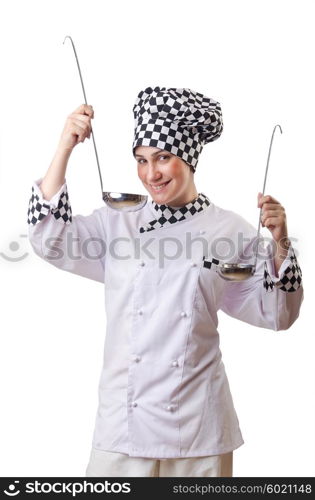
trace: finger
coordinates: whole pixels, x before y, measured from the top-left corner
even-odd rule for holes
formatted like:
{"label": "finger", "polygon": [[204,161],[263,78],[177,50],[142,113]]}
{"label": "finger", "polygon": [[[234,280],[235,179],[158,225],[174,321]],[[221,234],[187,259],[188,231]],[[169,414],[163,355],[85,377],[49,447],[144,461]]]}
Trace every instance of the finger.
{"label": "finger", "polygon": [[267,227],[274,226],[274,227],[282,225],[283,221],[281,217],[270,217],[266,219],[263,225],[263,226],[269,228]]}
{"label": "finger", "polygon": [[78,126],[82,129],[84,134],[87,136],[89,136],[91,132],[91,127],[90,123],[86,123],[86,122],[80,119],[72,119],[72,123],[76,124]]}
{"label": "finger", "polygon": [[273,209],[271,210],[264,210],[262,213],[262,217],[266,218],[270,216],[284,216],[284,212],[280,209]]}
{"label": "finger", "polygon": [[267,202],[278,203],[276,204],[280,203],[279,201],[270,195],[265,195],[264,198],[265,198],[263,202]]}
{"label": "finger", "polygon": [[273,203],[266,203],[268,202],[264,203],[262,207],[263,211],[264,212],[268,210],[274,210],[274,209],[278,210],[285,211],[284,207],[282,205]]}
{"label": "finger", "polygon": [[83,142],[87,136],[86,130],[84,129],[80,126],[76,124],[73,124],[72,127],[72,132],[79,137],[77,137],[77,142]]}
{"label": "finger", "polygon": [[86,122],[90,122],[91,118],[90,116],[80,113],[72,113],[72,114],[68,116],[70,117],[74,117],[73,118],[79,119]]}
{"label": "finger", "polygon": [[261,208],[264,203],[269,202],[276,203],[280,203],[275,198],[269,195],[264,195],[266,196],[261,196],[258,201],[258,207],[260,207]]}
{"label": "finger", "polygon": [[87,137],[90,138],[90,132],[85,129],[79,125],[75,124],[77,123],[72,123],[70,130],[71,134],[77,135],[77,142],[84,142],[84,141]]}
{"label": "finger", "polygon": [[76,117],[71,117],[72,122],[73,122],[79,125],[85,129],[90,129],[91,127],[90,118],[83,115],[76,115]]}
{"label": "finger", "polygon": [[74,113],[80,113],[85,114],[90,116],[94,115],[94,113],[93,106],[85,104],[81,104],[79,107],[74,110]]}
{"label": "finger", "polygon": [[258,192],[257,199],[257,205],[259,208],[259,202],[261,197],[263,196],[261,192]]}
{"label": "finger", "polygon": [[271,211],[267,211],[262,215],[261,220],[262,223],[265,223],[268,218],[276,217],[280,219],[282,222],[283,224],[286,220],[286,217],[284,213],[281,211],[273,210],[269,210]]}

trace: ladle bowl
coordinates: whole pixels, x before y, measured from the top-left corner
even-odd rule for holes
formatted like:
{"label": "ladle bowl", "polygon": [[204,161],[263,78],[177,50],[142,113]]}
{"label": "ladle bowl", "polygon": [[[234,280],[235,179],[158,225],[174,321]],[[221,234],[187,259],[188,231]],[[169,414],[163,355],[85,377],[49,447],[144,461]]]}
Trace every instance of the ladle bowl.
{"label": "ladle bowl", "polygon": [[228,281],[242,281],[247,279],[251,277],[255,272],[255,267],[253,264],[231,263],[224,263],[219,265],[217,271],[220,276],[224,279]]}
{"label": "ladle bowl", "polygon": [[147,203],[148,197],[147,195],[136,194],[115,192],[103,192],[103,200],[105,204],[112,208],[116,210],[123,211],[136,211],[140,209]]}

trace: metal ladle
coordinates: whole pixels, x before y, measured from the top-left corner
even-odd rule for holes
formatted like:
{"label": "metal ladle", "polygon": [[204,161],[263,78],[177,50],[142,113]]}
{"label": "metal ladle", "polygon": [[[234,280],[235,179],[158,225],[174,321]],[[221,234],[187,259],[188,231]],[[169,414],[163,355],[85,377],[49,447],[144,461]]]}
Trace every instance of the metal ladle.
{"label": "metal ladle", "polygon": [[[217,266],[217,273],[224,279],[230,281],[240,281],[245,280],[251,277],[255,272],[256,268],[258,251],[259,243],[260,230],[262,207],[260,210],[259,217],[257,235],[257,246],[255,254],[255,259],[253,264],[235,263],[224,263]],[[268,169],[271,151],[274,135],[276,129],[278,126],[282,135],[282,130],[280,125],[276,125],[273,130],[269,150],[266,168],[265,173],[262,195],[264,196]]]}
{"label": "metal ladle", "polygon": [[[103,190],[103,185],[101,173],[97,151],[95,142],[94,133],[91,126],[92,136],[96,159],[100,180],[102,194],[102,198],[106,205],[107,205],[114,209],[121,211],[136,211],[140,209],[147,203],[148,197],[147,195],[135,194],[116,192],[109,192]],[[80,78],[85,102],[86,105],[87,103],[86,95],[83,82],[79,63],[76,51],[72,38],[70,36],[66,36],[63,42],[64,45],[66,39],[69,38],[71,42],[75,56],[79,73]]]}

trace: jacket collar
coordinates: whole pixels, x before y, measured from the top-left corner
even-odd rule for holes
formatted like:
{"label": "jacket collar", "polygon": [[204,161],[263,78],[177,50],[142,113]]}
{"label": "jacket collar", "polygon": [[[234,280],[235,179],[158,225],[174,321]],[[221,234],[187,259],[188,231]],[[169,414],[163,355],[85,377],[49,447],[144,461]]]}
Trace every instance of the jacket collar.
{"label": "jacket collar", "polygon": [[151,200],[151,208],[156,218],[144,226],[139,229],[140,233],[146,232],[164,227],[169,226],[177,222],[190,218],[204,210],[208,206],[210,205],[210,201],[208,197],[203,193],[199,193],[197,198],[181,207],[175,208],[169,205],[162,204],[160,205]]}

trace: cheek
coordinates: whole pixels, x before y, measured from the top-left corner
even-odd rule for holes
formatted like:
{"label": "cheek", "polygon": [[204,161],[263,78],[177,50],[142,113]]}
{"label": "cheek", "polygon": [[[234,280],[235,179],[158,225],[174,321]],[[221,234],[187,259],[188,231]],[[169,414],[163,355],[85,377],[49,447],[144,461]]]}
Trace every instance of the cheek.
{"label": "cheek", "polygon": [[187,170],[186,171],[185,165],[176,162],[172,165],[170,165],[169,174],[171,178],[172,176],[175,180],[176,179],[182,183],[185,183],[189,177]]}
{"label": "cheek", "polygon": [[142,167],[137,167],[137,172],[138,176],[142,181],[143,177],[143,172],[141,168]]}
{"label": "cheek", "polygon": [[178,178],[182,177],[183,173],[183,170],[181,165],[175,162],[173,164],[171,163],[168,167],[168,173],[170,177]]}

